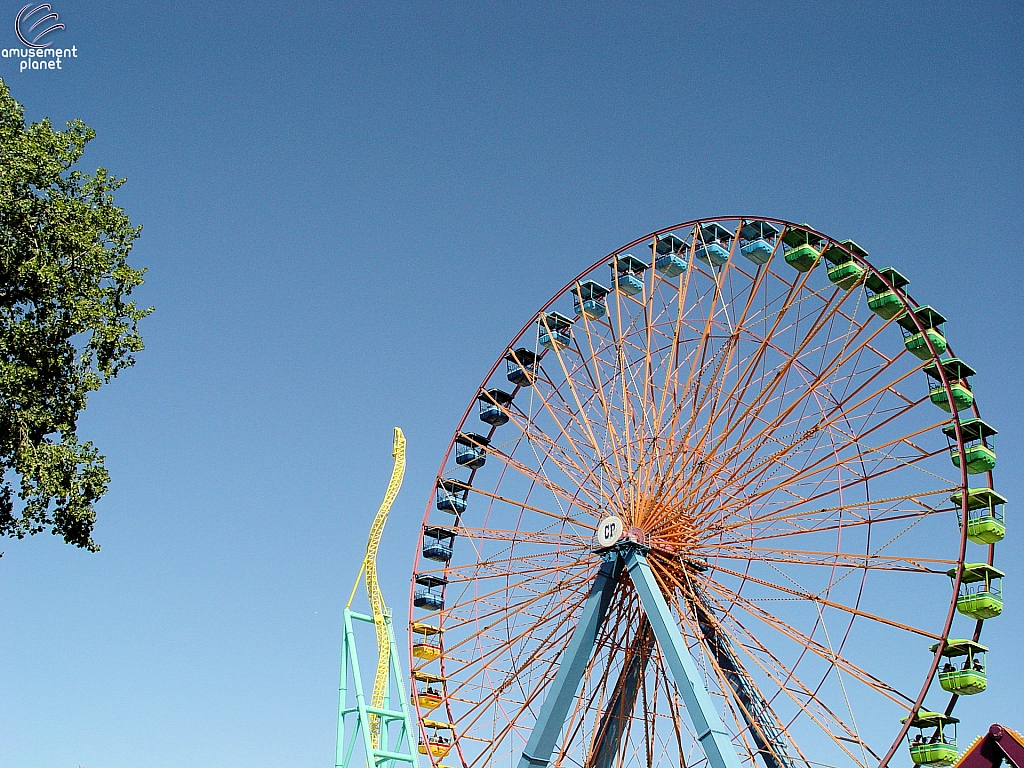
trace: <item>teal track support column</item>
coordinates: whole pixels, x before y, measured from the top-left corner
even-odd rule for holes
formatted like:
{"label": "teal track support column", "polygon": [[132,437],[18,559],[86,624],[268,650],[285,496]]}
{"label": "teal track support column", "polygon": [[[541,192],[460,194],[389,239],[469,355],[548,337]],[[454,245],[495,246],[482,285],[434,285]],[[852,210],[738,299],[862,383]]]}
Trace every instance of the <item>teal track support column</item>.
{"label": "teal track support column", "polygon": [[527,745],[520,759],[519,768],[545,768],[550,761],[556,742],[580,683],[587,664],[593,652],[599,630],[606,614],[622,568],[622,558],[613,551],[606,556],[584,605],[584,609],[579,622],[564,653],[564,657],[544,701]]}
{"label": "teal track support column", "polygon": [[[346,609],[343,614],[344,630],[341,658],[341,676],[339,690],[339,709],[336,754],[336,768],[418,768],[416,736],[411,709],[405,689],[406,682],[399,660],[398,649],[389,615],[385,616],[390,652],[390,679],[382,708],[374,708],[368,701],[362,683],[356,645],[354,623],[359,622],[374,627],[374,617]],[[370,715],[376,715],[380,724],[378,747],[374,748]],[[395,697],[398,701],[398,707],[393,706]]]}
{"label": "teal track support column", "polygon": [[635,544],[628,543],[621,546],[621,553],[631,581],[639,596],[661,650],[679,690],[700,744],[709,762],[710,768],[740,768],[740,762],[727,732],[702,681],[697,668],[685,645],[682,634],[656,581],[643,549]]}

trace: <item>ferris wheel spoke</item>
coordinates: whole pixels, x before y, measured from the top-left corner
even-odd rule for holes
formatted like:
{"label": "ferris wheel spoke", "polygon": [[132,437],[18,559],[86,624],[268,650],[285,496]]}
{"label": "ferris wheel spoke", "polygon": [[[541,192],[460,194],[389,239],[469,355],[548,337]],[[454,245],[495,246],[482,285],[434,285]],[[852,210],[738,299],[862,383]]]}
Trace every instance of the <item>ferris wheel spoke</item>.
{"label": "ferris wheel spoke", "polygon": [[893,515],[876,519],[865,519],[850,521],[836,521],[829,524],[822,522],[815,526],[804,528],[793,528],[789,530],[774,530],[769,528],[764,533],[756,532],[746,537],[736,537],[731,535],[724,540],[727,544],[774,540],[807,534],[818,534],[836,531],[836,532],[866,526],[877,526],[884,523],[915,521],[909,525],[914,525],[923,518],[928,517],[936,513],[923,510],[897,515]]}
{"label": "ferris wheel spoke", "polygon": [[[934,430],[937,425],[921,428],[908,435],[891,439],[886,443],[871,447],[865,446],[862,441],[881,427],[876,425],[859,434],[846,436],[849,441],[844,450],[852,455],[840,459],[834,451],[820,451],[821,457],[799,469],[790,467],[792,474],[777,478],[773,484],[765,486],[751,494],[744,496],[744,491],[765,476],[772,466],[788,466],[778,460],[782,456],[774,453],[771,461],[764,460],[753,470],[729,479],[719,491],[727,489],[733,498],[743,498],[745,503],[757,501],[769,496],[782,488],[817,477],[826,479],[833,470],[843,467],[854,477],[860,479],[875,478],[897,469],[910,467],[940,452],[920,453],[915,457],[908,459],[895,458],[888,449],[904,444],[919,434],[924,434]],[[865,456],[878,457],[890,463],[888,469],[880,471],[874,470],[862,475],[847,465],[851,461],[862,461]],[[820,440],[825,428],[831,429],[833,425],[827,424],[817,435]],[[787,455],[792,452],[793,445],[785,451]]]}
{"label": "ferris wheel spoke", "polygon": [[[526,544],[542,545],[550,548],[550,554],[554,554],[556,549],[560,552],[566,552],[587,549],[591,546],[591,537],[572,533],[510,529],[471,527],[460,524],[457,529],[460,536],[481,541],[496,541],[508,543],[509,545]],[[516,502],[511,505],[517,508],[534,509]],[[464,566],[449,566],[450,570]],[[565,524],[565,520],[558,520]]]}
{"label": "ferris wheel spoke", "polygon": [[[796,598],[832,608],[843,612],[934,640],[941,640],[941,637],[925,630],[867,612],[835,601],[829,600],[805,590],[803,591],[791,588],[775,583],[716,564],[715,571],[737,578],[745,582],[751,582]],[[712,588],[717,589],[728,589],[714,582]]]}
{"label": "ferris wheel spoke", "polygon": [[[495,670],[499,674],[488,676],[485,683],[487,695],[478,701],[467,699],[473,706],[460,717],[463,732],[469,734],[481,719],[487,717],[494,707],[499,705],[504,709],[512,708],[506,715],[506,728],[510,730],[520,726],[521,719],[544,689],[545,685],[533,686],[532,694],[526,691],[520,679],[522,669],[531,669],[541,681],[551,679],[558,660],[558,653],[551,654],[552,658],[545,660],[540,657],[541,651],[563,648],[573,630],[565,615],[558,617],[556,623],[542,639],[548,642],[537,643],[528,654],[522,654],[523,662],[520,667],[509,670]],[[515,688],[523,692],[523,696],[513,697],[506,693]],[[466,689],[471,697],[476,686],[463,683],[462,689]],[[484,668],[474,676],[474,680],[491,668]],[[458,690],[448,694],[448,699],[453,699]]]}
{"label": "ferris wheel spoke", "polygon": [[[798,406],[805,404],[807,398],[815,391],[810,387],[773,420],[763,425],[760,431],[752,436],[743,443],[738,445],[720,461],[720,468],[716,476],[731,466],[744,454],[750,454],[748,461],[760,450],[771,442],[781,446],[777,450],[765,457],[759,459],[748,473],[764,472],[774,462],[798,449],[809,439],[816,436],[820,437],[826,430],[830,431],[838,429],[838,424],[856,417],[858,410],[876,400],[889,390],[890,384],[859,401],[843,407],[835,407],[822,411],[818,419],[802,432],[798,430],[805,418],[801,416],[790,426],[784,420],[791,416]],[[772,432],[787,426],[797,438],[787,443],[780,443],[777,439],[768,437]],[[904,409],[904,413],[918,403],[914,403]],[[729,480],[735,481],[735,476]],[[858,439],[865,435],[858,435]]]}
{"label": "ferris wheel spoke", "polygon": [[[803,369],[812,376],[792,401],[774,418],[762,419],[760,415],[781,386],[785,387],[790,372],[795,366],[799,368],[800,352],[803,347],[799,347],[765,387],[761,388],[749,406],[742,412],[734,411],[727,420],[736,426],[723,432],[718,441],[719,446],[730,437],[733,430],[743,426],[729,458],[735,456],[752,445],[761,442],[790,415],[827,380],[832,377],[845,365],[857,357],[863,348],[881,332],[881,327],[852,349],[842,349],[825,365],[816,372],[812,369]],[[852,343],[869,326],[866,322],[859,326],[856,333],[847,343]],[[747,438],[747,433],[752,425],[762,422],[761,429]],[[879,375],[889,366],[887,362],[875,375]],[[805,344],[810,343],[811,338],[805,337]],[[742,395],[736,402],[742,402]],[[838,304],[832,310],[838,310]]]}
{"label": "ferris wheel spoke", "polygon": [[[662,495],[667,493],[672,482],[673,468],[678,465],[681,472],[684,458],[689,450],[687,442],[687,435],[698,413],[697,409],[691,411],[684,434],[677,436],[679,421],[688,401],[684,398],[677,398],[671,419],[666,423],[651,437],[659,444],[664,442],[665,448],[658,452],[656,464],[652,464],[651,472],[657,472],[657,482],[647,482],[647,493],[653,495]],[[712,358],[702,367],[701,371],[717,363],[721,347]],[[676,496],[666,497],[667,503],[664,507],[669,507]],[[681,486],[675,485],[677,496]]]}
{"label": "ferris wheel spoke", "polygon": [[[584,674],[582,688],[568,717],[565,728],[565,735],[557,752],[556,764],[561,763],[565,758],[567,752],[572,749],[586,723],[589,713],[603,712],[606,708],[601,704],[610,700],[607,694],[612,670],[611,658],[612,650],[608,649],[608,654],[594,653],[589,660]],[[635,623],[625,618],[622,610],[615,610],[613,600],[613,607],[607,620],[603,624],[601,633],[595,645],[598,649],[605,648],[612,644],[610,636],[618,630],[622,628],[621,639],[613,645],[617,647],[625,643],[625,627],[635,626]],[[632,718],[632,712],[623,714],[624,718]]]}
{"label": "ferris wheel spoke", "polygon": [[[733,490],[729,495],[733,498],[742,498],[745,504],[762,502],[777,493],[785,491],[796,500],[800,498],[795,491],[804,490],[808,496],[822,493],[822,486],[836,469],[845,469],[851,475],[851,483],[880,478],[900,470],[915,468],[920,463],[938,454],[941,450],[928,454],[924,454],[909,458],[899,458],[885,452],[886,445],[873,448],[862,446],[858,441],[854,444],[861,448],[862,453],[843,459],[825,453],[821,458],[787,477],[776,479],[772,485],[768,485],[744,497],[743,491],[751,485],[756,478],[750,479],[740,488]],[[862,474],[848,464],[852,462],[877,452],[881,452],[888,463],[887,467]],[[800,486],[805,483],[809,486],[805,489]],[[842,486],[837,485],[833,492]]]}
{"label": "ferris wheel spoke", "polygon": [[[583,318],[591,353],[589,358],[582,349],[577,350],[582,363],[570,372],[559,352],[556,351],[565,381],[571,393],[576,406],[576,413],[581,426],[590,446],[595,453],[595,462],[602,466],[606,465],[606,459],[603,452],[603,448],[593,425],[587,416],[587,408],[592,400],[598,393],[596,387],[592,389],[592,397],[582,397],[579,390],[580,384],[576,379],[576,374],[581,371],[592,374],[585,364],[586,359],[592,359],[594,355],[593,341],[586,326],[588,320],[584,314]],[[612,456],[618,455],[616,451],[617,436],[612,433]],[[607,404],[601,403],[604,408],[605,423],[611,425]],[[561,395],[561,388],[555,388]],[[563,401],[568,405],[566,399],[562,396]],[[618,478],[621,480],[621,471]]]}
{"label": "ferris wheel spoke", "polygon": [[[786,354],[772,342],[785,316],[785,312],[780,313],[771,329],[761,342],[747,367],[746,372],[737,378],[737,382],[744,382],[744,392],[751,383],[753,372],[769,350],[774,350],[788,359],[774,374],[767,385],[760,389],[747,408],[747,413],[755,418],[766,402],[770,402],[779,385],[786,383],[792,367],[798,367],[802,354],[821,330],[834,316],[840,310],[842,299],[832,307],[830,299],[809,330],[804,335],[791,354]],[[728,421],[735,425],[747,425],[751,420],[734,411]],[[728,430],[719,439],[727,439],[732,430]],[[824,377],[830,375],[828,366],[822,373]],[[737,402],[743,402],[740,396]],[[732,398],[726,398],[728,403]]]}
{"label": "ferris wheel spoke", "polygon": [[[701,655],[711,669],[719,689],[722,693],[733,721],[735,732],[742,741],[752,763],[755,755],[761,751],[756,742],[751,745],[750,740],[756,733],[766,747],[776,754],[777,759],[784,755],[778,753],[779,745],[774,743],[775,739],[765,730],[766,726],[754,712],[736,695],[726,695],[726,691],[732,690],[732,684],[729,679],[730,675],[736,677],[743,676],[751,686],[753,682],[739,663],[739,659],[734,660],[738,669],[726,671],[713,653],[710,653],[701,645]],[[774,716],[770,709],[766,709],[765,716],[771,717],[775,721],[771,724],[781,734],[785,732],[783,725]],[[691,632],[697,631],[690,617],[681,612],[684,622],[690,626]],[[787,740],[785,747],[793,747],[799,756],[799,749],[792,741]]]}
{"label": "ferris wheel spoke", "polygon": [[[496,626],[507,620],[506,611],[514,608],[516,612],[529,616],[529,609],[546,599],[551,598],[567,590],[578,589],[582,591],[586,589],[589,582],[586,574],[580,574],[564,579],[560,579],[545,588],[531,590],[521,595],[509,595],[510,588],[499,589],[473,596],[466,600],[429,615],[442,616],[445,620],[446,629],[458,629],[472,624],[485,628]],[[454,649],[459,647],[459,643],[447,643],[446,648]],[[505,595],[505,601],[488,602],[491,600]],[[487,610],[479,610],[478,605],[487,605]]]}
{"label": "ferris wheel spoke", "polygon": [[[948,496],[957,490],[957,486],[948,486],[940,488],[875,499],[869,498],[843,500],[842,504],[815,508],[808,506],[804,509],[797,509],[803,505],[810,505],[817,501],[835,496],[834,491],[829,489],[795,500],[791,500],[776,507],[766,506],[764,513],[746,518],[734,523],[722,525],[722,529],[727,531],[739,527],[755,524],[797,519],[820,514],[833,515],[837,513],[845,513],[858,517],[863,517],[857,510],[867,508],[866,514],[871,515],[871,508],[883,505],[904,502],[911,502],[917,505],[928,514],[956,511],[952,506],[942,509],[924,504],[920,499],[936,495],[947,497],[943,501],[947,503]],[[872,518],[883,522],[885,518]]]}
{"label": "ferris wheel spoke", "polygon": [[[670,466],[680,459],[687,448],[687,440],[691,428],[696,422],[696,416],[704,409],[707,400],[713,388],[710,386],[701,388],[696,388],[693,393],[695,400],[687,426],[683,433],[676,442],[670,458]],[[715,370],[711,377],[714,382],[726,358],[722,351],[729,347],[728,342],[714,352],[706,366],[701,366],[701,370],[714,363]]]}
{"label": "ferris wheel spoke", "polygon": [[[572,613],[582,603],[587,586],[585,580],[577,582],[568,581],[554,584],[529,596],[514,596],[506,601],[479,599],[474,603],[465,602],[449,611],[436,614],[443,618],[445,631],[456,631],[472,626],[476,634],[454,641],[449,637],[445,643],[445,661],[452,654],[452,660],[458,660],[457,653],[463,647],[474,647],[474,643],[503,627],[508,627],[508,611],[513,610],[520,615],[516,620],[527,626],[532,622],[540,623],[549,621],[553,612],[559,616]],[[555,611],[550,606],[545,607],[543,602],[567,591],[568,595],[563,609]],[[512,640],[499,639],[488,641],[505,648]],[[461,665],[465,670],[472,664],[471,660],[463,659]],[[493,598],[500,596],[501,592],[497,590],[486,597]],[[530,608],[541,605],[540,611],[530,612]]]}
{"label": "ferris wheel spoke", "polygon": [[[640,487],[646,488],[649,482],[651,468],[656,463],[657,443],[651,444],[651,450],[654,455],[649,460],[646,456],[647,442],[644,438],[646,434],[654,431],[653,426],[657,423],[655,415],[650,413],[655,399],[655,390],[654,377],[655,371],[654,356],[659,356],[659,347],[654,347],[653,357],[651,344],[658,322],[658,318],[666,312],[668,305],[663,305],[662,311],[654,312],[654,297],[660,293],[656,290],[657,282],[656,272],[652,272],[649,295],[644,307],[645,322],[644,355],[644,372],[641,389],[640,412],[642,416],[641,425],[637,428],[636,438],[641,446],[640,461],[643,476],[640,480]],[[678,337],[678,329],[673,336],[663,335],[667,342],[673,344]],[[656,239],[652,248],[652,256],[655,255]],[[644,429],[649,424],[652,429]]]}
{"label": "ferris wheel spoke", "polygon": [[[591,658],[590,663],[588,666],[588,672],[584,675],[587,679],[591,678],[593,669],[599,664],[595,658]],[[554,666],[549,665],[547,670],[542,679],[549,680],[553,677],[552,671]],[[609,627],[623,626],[622,623],[606,623],[602,632],[607,633]],[[530,702],[527,700],[523,702],[523,707],[519,712],[520,715],[524,713]],[[579,701],[584,700],[580,697],[578,700],[578,709],[579,707]],[[566,739],[566,743],[572,739],[570,738]],[[602,644],[600,640],[598,645]],[[513,719],[510,724],[515,721]],[[564,621],[564,616],[561,620]],[[608,673],[605,670],[605,675]]]}
{"label": "ferris wheel spoke", "polygon": [[[595,526],[574,517],[570,517],[566,514],[556,514],[547,509],[510,498],[501,494],[489,492],[477,486],[469,486],[469,492],[490,499],[520,510],[533,512],[551,518],[555,521],[565,523],[591,531],[596,530]],[[593,510],[588,506],[582,505],[575,501],[570,504],[570,509],[575,508],[593,516]],[[484,531],[484,529],[473,529],[462,526],[460,521],[460,529]],[[551,490],[545,483],[537,483],[546,489]],[[521,530],[517,530],[521,536],[527,535]]]}
{"label": "ferris wheel spoke", "polygon": [[[818,551],[780,548],[758,547],[732,547],[722,544],[715,558],[746,561],[753,559],[768,563],[778,563],[873,570],[890,570],[915,573],[944,574],[949,570],[948,566],[955,565],[957,561],[948,559],[924,558],[878,554]],[[938,565],[947,566],[938,570],[927,566]]]}
{"label": "ferris wheel spoke", "polygon": [[[570,509],[574,507],[593,516],[598,518],[598,507],[584,502],[580,499],[578,494],[574,494],[551,480],[545,472],[533,469],[504,452],[498,449],[489,446],[486,450],[488,456],[492,456],[549,491],[554,495],[570,505]],[[564,520],[586,526],[575,518],[570,518],[567,513],[557,514],[538,507],[531,507],[531,510],[551,517],[558,520]],[[582,487],[580,490],[595,504],[600,505],[599,501],[593,498],[592,494]],[[561,468],[556,460],[550,459],[552,463]],[[519,506],[518,502],[512,506]]]}
{"label": "ferris wheel spoke", "polygon": [[[951,507],[941,508],[924,504],[919,499],[937,491],[874,500],[869,497],[861,501],[842,501],[839,506],[817,507],[809,506],[812,502],[835,497],[835,492],[831,490],[808,500],[806,509],[794,511],[792,502],[787,501],[779,505],[763,504],[770,509],[765,514],[748,517],[737,515],[734,522],[724,524],[718,529],[723,535],[722,542],[726,544],[738,543],[749,539],[739,537],[739,529],[747,529],[746,535],[776,537],[772,534],[784,535],[819,531],[823,525],[845,525],[880,524],[947,513],[955,510]],[[791,528],[776,528],[777,524],[791,526]],[[907,505],[900,503],[906,501],[913,502]]]}
{"label": "ferris wheel spoke", "polygon": [[[578,461],[586,462],[587,458],[578,449],[574,440],[570,437],[562,424],[554,414],[554,410],[545,402],[545,407],[550,417],[556,424],[559,432],[571,448],[571,452],[556,439],[552,439],[543,430],[537,429],[533,419],[523,420],[514,415],[509,419],[522,433],[532,447],[539,447],[546,459],[552,462],[563,474],[579,483],[582,491],[597,507],[602,506],[602,501],[607,502],[604,489],[600,487],[589,487],[585,485],[585,478],[592,476],[594,472],[581,465]],[[504,460],[504,455],[497,450],[489,447],[490,450]]]}
{"label": "ferris wheel spoke", "polygon": [[[845,743],[854,743],[866,747],[858,732],[828,707],[809,686],[805,683],[758,639],[756,633],[750,631],[733,614],[727,614],[740,633],[736,632],[712,612],[709,617],[718,630],[730,638],[733,648],[737,648],[775,685],[776,691],[768,701],[770,705],[779,695],[784,695],[797,707],[797,712],[787,724],[775,717],[782,733],[786,733],[801,714],[807,717],[841,749],[859,765],[864,765],[847,747]],[[795,749],[804,764],[810,764],[796,742],[789,738],[787,744]],[[717,608],[724,613],[725,607],[709,596]]]}
{"label": "ferris wheel spoke", "polygon": [[[660,400],[654,419],[656,426],[655,435],[661,435],[666,427],[666,411],[671,405],[672,423],[669,427],[670,434],[674,432],[677,417],[676,410],[677,402],[674,396],[678,387],[678,371],[681,363],[678,357],[682,329],[684,325],[685,309],[684,297],[689,286],[691,272],[687,271],[685,278],[677,286],[673,286],[671,301],[666,303],[666,307],[675,306],[675,315],[670,333],[666,334],[669,344],[663,353],[663,381]],[[650,463],[650,472],[664,472],[662,440],[654,440],[655,452]],[[650,476],[646,479],[645,487],[650,487]]]}
{"label": "ferris wheel spoke", "polygon": [[[544,552],[511,557],[482,559],[472,565],[456,565],[434,571],[427,570],[420,572],[425,574],[436,573],[443,573],[447,579],[449,586],[467,582],[482,582],[492,579],[506,579],[515,574],[513,566],[529,566],[534,580],[542,578],[553,573],[561,573],[580,564],[589,551],[589,547],[575,547],[560,550],[556,552]],[[566,562],[550,562],[563,558]],[[581,556],[570,560],[573,555]]]}
{"label": "ferris wheel spoke", "polygon": [[[478,637],[494,637],[489,648],[478,656],[461,664],[459,671],[463,674],[472,673],[473,677],[452,686],[452,693],[457,694],[465,687],[475,686],[477,677],[486,671],[502,674],[504,682],[491,689],[495,697],[508,690],[522,670],[531,668],[541,662],[540,655],[546,651],[557,659],[558,652],[566,643],[574,627],[572,620],[585,599],[586,589],[578,594],[575,602],[565,606],[566,610],[551,611],[524,626],[518,634],[499,639],[492,635],[483,634]],[[491,664],[505,656],[510,649],[520,647],[532,640],[532,650],[521,658],[521,662],[516,668],[509,670],[498,670]],[[493,631],[505,625],[505,621],[493,621],[486,631]],[[460,643],[451,648],[445,647],[447,661],[449,652],[459,651]],[[493,617],[483,616],[482,621]]]}
{"label": "ferris wheel spoke", "polygon": [[[503,700],[504,720],[505,724],[496,736],[489,741],[482,739],[487,745],[469,766],[490,764],[494,757],[495,747],[504,743],[505,737],[521,726],[519,722],[546,689],[545,685],[534,686],[533,692],[523,697],[523,702],[510,699]],[[503,691],[512,686],[518,677],[514,670],[505,675],[502,681],[496,686],[492,684],[488,687],[488,696],[483,699],[478,706],[466,713],[459,721],[464,731],[468,732],[475,728],[480,721],[490,715],[494,705],[502,701],[498,695],[499,690]],[[550,678],[557,664],[557,656],[543,664],[533,657],[529,659],[531,667],[542,666],[541,679]],[[566,640],[571,632],[571,628],[567,628],[560,639]]]}
{"label": "ferris wheel spoke", "polygon": [[[565,424],[560,421],[556,415],[561,409],[554,405],[538,390],[537,395],[543,401],[546,411],[557,426],[558,434],[570,445],[571,453],[557,439],[553,439],[540,428],[532,417],[521,419],[513,414],[511,419],[527,439],[545,447],[545,453],[568,477],[573,477],[583,491],[590,488],[601,497],[600,501],[593,493],[586,494],[598,507],[610,503],[610,498],[603,485],[597,482],[597,471],[602,470],[608,471],[613,487],[620,489],[625,484],[614,468],[599,456],[593,460],[580,450]],[[570,411],[561,411],[567,418],[568,422],[580,423],[580,417]]]}
{"label": "ferris wheel spoke", "polygon": [[600,357],[594,349],[593,340],[589,334],[589,324],[587,328],[588,340],[592,353],[589,359],[591,364],[586,366],[582,369],[587,373],[587,379],[583,382],[573,379],[577,386],[585,384],[589,385],[602,411],[604,432],[609,445],[610,451],[615,463],[615,475],[618,480],[617,486],[621,484],[623,478],[628,476],[623,463],[623,444],[624,436],[620,435],[616,427],[615,409],[609,401],[606,394],[607,382],[602,381]]}
{"label": "ferris wheel spoke", "polygon": [[[579,384],[576,379],[576,374],[582,370],[586,371],[582,364],[570,370],[561,356],[560,351],[556,350],[556,358],[559,362],[564,379],[564,383],[569,389],[572,398],[572,402],[564,395],[561,384],[557,384],[548,377],[544,382],[550,386],[552,395],[557,395],[560,402],[557,406],[549,401],[541,389],[535,389],[536,393],[551,416],[567,439],[572,440],[568,435],[570,425],[575,426],[584,440],[596,454],[595,459],[586,459],[577,451],[582,461],[594,460],[603,463],[603,447],[587,415],[587,409],[591,403],[591,398],[581,398],[578,390]],[[565,425],[559,420],[556,411],[568,418]],[[582,351],[578,354],[583,357]]]}
{"label": "ferris wheel spoke", "polygon": [[[843,499],[839,505],[811,506],[816,502],[835,497],[835,488],[827,488],[795,500],[789,499],[779,502],[762,501],[764,512],[746,516],[739,511],[735,512],[732,521],[723,521],[715,530],[723,544],[733,544],[756,540],[737,537],[738,529],[750,529],[754,537],[771,536],[774,524],[793,524],[792,534],[813,532],[819,530],[818,525],[829,523],[853,525],[890,522],[915,517],[960,511],[952,507],[939,508],[925,504],[920,499],[933,495],[947,495],[956,490],[955,486],[877,499]],[[675,523],[658,529],[663,535],[677,533],[685,524]],[[894,506],[878,511],[884,505],[897,505],[902,502],[911,502],[919,508],[915,510]],[[809,528],[796,528],[796,521],[804,522],[809,518],[819,518],[809,521],[815,525]],[[791,535],[787,531],[777,535]]]}
{"label": "ferris wheel spoke", "polygon": [[[726,601],[740,606],[749,614],[795,642],[803,644],[806,649],[836,669],[846,672],[849,676],[902,707],[906,708],[913,702],[912,698],[885,683],[848,660],[751,602],[716,584],[711,586],[712,590],[722,595]],[[796,674],[782,665],[782,669],[786,671],[785,680],[797,683],[801,689],[807,691],[808,700],[816,700],[816,695],[800,682]],[[837,722],[842,722],[841,718],[831,713]],[[788,686],[784,686],[784,690],[788,690]],[[854,739],[856,734],[852,731]]]}

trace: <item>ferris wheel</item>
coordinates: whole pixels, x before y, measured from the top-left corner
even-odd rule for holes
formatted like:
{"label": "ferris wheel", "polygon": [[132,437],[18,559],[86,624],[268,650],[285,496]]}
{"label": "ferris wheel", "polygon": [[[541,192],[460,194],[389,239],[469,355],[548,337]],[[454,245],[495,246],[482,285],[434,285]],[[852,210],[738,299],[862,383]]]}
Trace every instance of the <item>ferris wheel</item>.
{"label": "ferris wheel", "polygon": [[889,765],[906,739],[913,764],[944,767],[956,761],[955,709],[987,686],[982,626],[1003,609],[994,546],[1004,536],[1003,499],[993,488],[995,429],[981,418],[969,362],[953,355],[939,310],[910,296],[909,280],[892,267],[875,268],[862,247],[780,219],[748,217],[690,221],[638,239],[593,264],[532,315],[483,380],[451,441],[427,509],[413,574],[410,636],[420,752],[434,765],[468,768],[687,766],[780,768]]}

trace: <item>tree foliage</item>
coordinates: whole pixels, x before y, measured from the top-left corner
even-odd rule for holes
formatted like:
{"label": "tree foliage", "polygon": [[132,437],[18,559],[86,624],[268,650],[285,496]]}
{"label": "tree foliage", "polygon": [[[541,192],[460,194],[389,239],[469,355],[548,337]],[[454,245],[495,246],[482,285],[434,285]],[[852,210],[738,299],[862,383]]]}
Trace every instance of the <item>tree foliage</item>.
{"label": "tree foliage", "polygon": [[68,543],[94,551],[99,549],[92,537],[96,501],[106,493],[110,479],[102,457],[91,442],[78,442],[77,420],[90,394],[135,362],[133,355],[144,347],[136,324],[153,309],[141,309],[127,297],[143,282],[144,271],[130,267],[126,259],[142,227],[133,227],[124,211],[114,205],[113,194],[124,182],[100,168],[91,176],[72,169],[96,133],[79,120],[67,123],[66,131],[54,130],[48,119],[26,126],[23,107],[11,97],[8,86],[0,79],[0,466],[0,534],[20,538],[49,529]]}

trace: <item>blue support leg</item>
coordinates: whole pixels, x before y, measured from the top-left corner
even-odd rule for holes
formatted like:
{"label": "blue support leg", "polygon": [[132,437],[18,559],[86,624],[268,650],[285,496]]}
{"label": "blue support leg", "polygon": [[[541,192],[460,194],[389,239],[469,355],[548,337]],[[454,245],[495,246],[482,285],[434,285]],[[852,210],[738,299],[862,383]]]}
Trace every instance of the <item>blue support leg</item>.
{"label": "blue support leg", "polygon": [[[728,734],[700,677],[699,672],[683,641],[683,637],[658,586],[642,548],[626,545],[620,550],[630,577],[653,629],[662,653],[668,664],[702,748],[709,762],[710,768],[740,768],[739,760]],[[520,768],[527,768],[521,761]]]}
{"label": "blue support leg", "polygon": [[583,613],[566,649],[564,656],[542,706],[528,743],[520,759],[519,768],[546,768],[595,645],[597,635],[607,611],[622,568],[622,558],[611,552],[602,565],[584,605]]}

